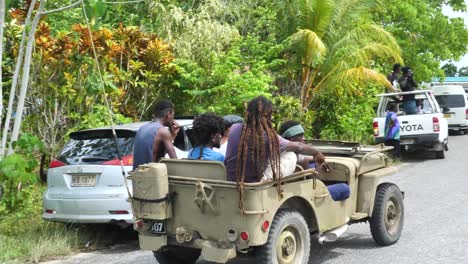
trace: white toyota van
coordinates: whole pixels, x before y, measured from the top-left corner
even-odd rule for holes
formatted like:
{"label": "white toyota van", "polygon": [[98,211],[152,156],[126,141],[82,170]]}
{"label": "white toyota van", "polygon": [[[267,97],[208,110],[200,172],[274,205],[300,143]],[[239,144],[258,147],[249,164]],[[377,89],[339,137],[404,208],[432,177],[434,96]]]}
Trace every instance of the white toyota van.
{"label": "white toyota van", "polygon": [[438,103],[444,114],[444,116],[448,121],[448,126],[450,131],[454,131],[460,134],[464,134],[467,129],[468,131],[468,104],[467,97],[465,91],[463,87],[459,85],[437,85],[432,87],[433,93]]}

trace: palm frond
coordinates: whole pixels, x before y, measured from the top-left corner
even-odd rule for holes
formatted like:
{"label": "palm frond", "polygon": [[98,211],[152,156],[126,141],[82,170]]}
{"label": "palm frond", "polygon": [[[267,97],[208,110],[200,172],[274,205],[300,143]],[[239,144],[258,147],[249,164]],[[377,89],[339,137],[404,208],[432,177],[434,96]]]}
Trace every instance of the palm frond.
{"label": "palm frond", "polygon": [[327,94],[331,93],[340,96],[344,93],[351,95],[357,94],[360,89],[366,89],[370,84],[379,85],[383,87],[391,88],[391,84],[384,75],[376,71],[366,67],[358,67],[354,68],[351,68],[341,72],[334,73],[334,78],[330,78],[326,80],[319,86],[315,92],[321,94]]}
{"label": "palm frond", "polygon": [[[352,94],[354,90],[353,82],[348,80],[349,73],[352,73],[352,71],[347,74],[348,70],[366,68],[375,59],[392,59],[396,61],[402,61],[401,56],[390,48],[380,43],[369,43],[369,44],[348,53],[343,57],[336,58],[333,64],[327,61],[321,66],[325,66],[322,73],[326,73],[320,82],[316,86],[316,90],[334,91],[339,88],[348,90]],[[360,85],[365,85],[365,82],[361,82]],[[369,73],[367,70],[363,73]],[[367,75],[359,75],[363,77]],[[382,78],[386,78],[383,74]],[[358,79],[362,77],[354,77]],[[384,85],[390,84],[388,82]]]}
{"label": "palm frond", "polygon": [[387,80],[386,76],[374,70],[364,67],[355,67],[357,68],[352,68],[340,73],[337,77],[338,82],[340,83],[345,87],[366,87],[370,83],[383,86],[391,89],[392,87],[391,83]]}
{"label": "palm frond", "polygon": [[354,28],[345,34],[342,38],[335,42],[335,43],[330,50],[330,53],[333,54],[338,50],[353,43],[360,45],[370,42],[382,43],[389,47],[401,55],[401,50],[394,36],[390,33],[378,25],[367,23]]}
{"label": "palm frond", "polygon": [[366,45],[355,50],[347,55],[345,59],[351,61],[356,66],[354,67],[360,66],[364,66],[375,59],[391,60],[401,62],[403,61],[399,52],[386,44],[374,42]]}
{"label": "palm frond", "polygon": [[327,53],[327,48],[323,42],[320,38],[315,32],[308,29],[299,29],[296,33],[292,35],[292,41],[299,45],[298,49],[301,54],[302,52],[302,64],[310,66],[317,63],[322,62]]}
{"label": "palm frond", "polygon": [[364,17],[368,17],[371,15],[371,11],[377,8],[382,5],[382,0],[336,0],[336,9],[332,21],[330,25],[330,42],[333,43],[335,38],[335,40],[340,38],[350,30],[357,26],[362,22]]}
{"label": "palm frond", "polygon": [[299,11],[299,16],[298,27],[308,29],[314,31],[319,37],[323,37],[328,31],[333,15],[335,7],[335,0],[300,0],[299,3],[300,8]]}
{"label": "palm frond", "polygon": [[[337,72],[342,71],[345,69],[353,68],[363,66],[367,66],[373,61],[377,59],[385,60],[389,60],[397,62],[403,62],[399,50],[395,50],[385,44],[376,42],[370,42],[365,44],[362,46],[357,46],[351,47],[347,46],[342,50],[333,54],[334,56],[329,55],[324,63],[325,67],[322,69],[325,71],[330,71]],[[343,51],[347,51],[346,53]]]}

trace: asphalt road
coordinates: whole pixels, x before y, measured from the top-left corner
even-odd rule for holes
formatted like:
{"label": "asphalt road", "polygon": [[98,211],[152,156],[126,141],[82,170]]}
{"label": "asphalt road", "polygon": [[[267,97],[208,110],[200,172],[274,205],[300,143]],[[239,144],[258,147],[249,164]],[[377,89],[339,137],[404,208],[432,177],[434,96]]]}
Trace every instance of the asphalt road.
{"label": "asphalt road", "polygon": [[[368,224],[360,224],[352,225],[348,231],[336,242],[313,249],[311,263],[348,263],[376,263],[383,264],[390,263],[407,264],[420,263],[467,263],[468,255],[468,210],[465,204],[468,200],[468,135],[466,136],[451,136],[449,140],[449,149],[445,160],[437,160],[427,153],[413,154],[405,157],[404,162],[400,167],[400,171],[395,177],[400,188],[405,191],[405,221],[402,235],[399,241],[395,245],[387,247],[380,247],[375,244],[371,236]],[[116,264],[132,263],[145,264],[156,264],[151,252],[138,250],[137,240],[125,245],[115,246],[111,249],[89,253],[82,253],[60,260],[45,262],[49,264],[93,264],[97,263]],[[246,260],[239,260],[232,262],[238,264],[252,264],[256,262]],[[202,264],[207,262],[200,261],[197,263]]]}

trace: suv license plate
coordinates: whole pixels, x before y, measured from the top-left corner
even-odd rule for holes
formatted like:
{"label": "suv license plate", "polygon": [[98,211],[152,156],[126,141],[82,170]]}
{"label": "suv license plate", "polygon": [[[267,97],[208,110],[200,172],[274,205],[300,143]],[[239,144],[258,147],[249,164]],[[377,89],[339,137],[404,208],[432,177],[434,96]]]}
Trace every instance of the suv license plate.
{"label": "suv license plate", "polygon": [[444,118],[449,119],[453,116],[450,114],[444,114]]}
{"label": "suv license plate", "polygon": [[73,175],[72,178],[71,186],[74,187],[91,187],[95,186],[96,182],[96,175]]}
{"label": "suv license plate", "polygon": [[165,221],[154,221],[151,226],[151,232],[154,234],[166,234],[166,230]]}
{"label": "suv license plate", "polygon": [[400,144],[403,145],[409,145],[414,144],[414,139],[404,139],[402,140],[401,140]]}

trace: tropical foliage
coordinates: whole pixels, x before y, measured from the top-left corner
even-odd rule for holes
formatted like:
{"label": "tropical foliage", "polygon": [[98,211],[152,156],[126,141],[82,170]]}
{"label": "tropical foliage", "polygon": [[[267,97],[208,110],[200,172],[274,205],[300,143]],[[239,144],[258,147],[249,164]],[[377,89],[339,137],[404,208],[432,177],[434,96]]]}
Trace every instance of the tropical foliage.
{"label": "tropical foliage", "polygon": [[[307,137],[372,142],[371,122],[377,102],[376,95],[389,85],[385,77],[395,62],[412,66],[417,81],[427,81],[432,77],[443,77],[440,61],[456,61],[468,50],[468,32],[461,19],[449,19],[441,13],[444,4],[461,11],[467,10],[463,0],[254,0],[250,1],[240,0],[146,0],[123,4],[101,0],[6,0],[4,28],[0,100],[0,132],[6,137],[13,130],[3,122],[11,118],[19,121],[24,113],[20,138],[14,145],[15,154],[0,158],[0,178],[6,197],[0,206],[1,223],[21,221],[27,213],[40,220],[40,193],[43,187],[38,181],[37,159],[46,162],[57,153],[71,131],[105,125],[111,122],[122,123],[149,119],[152,103],[163,98],[173,100],[178,115],[195,115],[209,110],[221,114],[243,114],[245,101],[261,94],[271,98],[276,106],[273,119],[276,128],[281,122],[291,119],[303,121]],[[10,115],[6,110],[10,96],[15,99],[25,91],[24,111],[13,102]],[[7,224],[0,224],[0,241],[13,241],[16,233],[8,231]],[[467,66],[455,69],[449,65],[443,69],[463,77],[468,75]],[[31,57],[18,59],[25,51],[28,35],[31,31]],[[24,62],[31,68],[15,75],[17,62]],[[4,216],[16,210],[12,218]],[[0,263],[8,258],[0,254]],[[31,25],[36,17],[37,29]],[[27,88],[16,92],[16,86]]]}
{"label": "tropical foliage", "polygon": [[384,75],[371,68],[375,65],[376,61],[402,62],[400,55],[400,49],[394,37],[382,28],[373,23],[368,15],[370,11],[380,7],[380,1],[332,0],[317,1],[309,0],[300,0],[298,6],[296,20],[292,22],[297,25],[298,30],[291,36],[293,47],[292,51],[297,57],[296,65],[301,65],[301,90],[300,96],[303,107],[308,107],[319,93],[334,93],[339,96],[345,93],[353,94],[371,83],[390,86]]}
{"label": "tropical foliage", "polygon": [[468,44],[468,32],[462,18],[449,18],[441,12],[443,5],[447,5],[455,10],[466,12],[466,1],[462,0],[452,0],[448,1],[438,0],[413,0],[409,1],[391,0],[385,1],[385,8],[375,10],[374,15],[374,20],[382,24],[387,31],[394,35],[402,50],[402,54],[406,65],[410,66],[414,69],[415,77],[420,81],[429,81],[433,77],[439,77],[443,76],[443,70],[440,69],[440,62],[446,60],[452,60],[457,61],[467,52]]}

